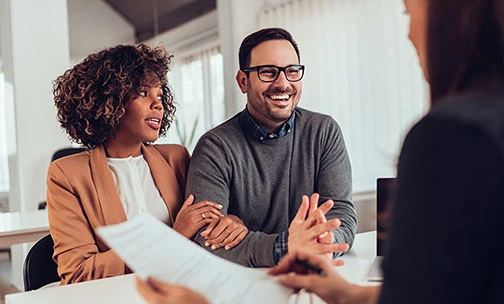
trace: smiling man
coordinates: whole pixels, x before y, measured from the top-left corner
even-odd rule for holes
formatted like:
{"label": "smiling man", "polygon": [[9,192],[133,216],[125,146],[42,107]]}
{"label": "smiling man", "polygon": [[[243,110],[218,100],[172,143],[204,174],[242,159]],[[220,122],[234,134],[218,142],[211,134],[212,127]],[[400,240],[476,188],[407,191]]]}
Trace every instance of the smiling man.
{"label": "smiling man", "polygon": [[[298,108],[302,90],[302,79],[306,68],[301,64],[298,46],[288,31],[277,28],[266,28],[251,34],[244,39],[239,50],[240,69],[236,76],[237,83],[243,93],[247,95],[247,104],[244,110],[202,136],[193,153],[188,174],[186,196],[193,194],[196,202],[208,200],[223,205],[222,211],[225,216],[217,223],[208,227],[195,237],[196,241],[221,257],[251,267],[266,267],[275,265],[284,254],[298,248],[329,257],[335,252],[345,251],[353,242],[357,226],[355,209],[351,199],[351,168],[341,131],[336,121],[329,116]],[[230,217],[237,217],[243,221],[249,232],[227,229]],[[221,246],[237,238],[246,233],[245,239],[233,249]]]}

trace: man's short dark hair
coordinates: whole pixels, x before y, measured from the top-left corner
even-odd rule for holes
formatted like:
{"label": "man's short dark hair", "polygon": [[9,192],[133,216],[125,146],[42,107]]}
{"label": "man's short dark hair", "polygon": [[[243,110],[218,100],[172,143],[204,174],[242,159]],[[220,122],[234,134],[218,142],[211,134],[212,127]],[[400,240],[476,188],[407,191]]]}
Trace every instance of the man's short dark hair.
{"label": "man's short dark hair", "polygon": [[240,70],[248,68],[250,64],[251,57],[251,53],[252,49],[263,42],[270,40],[285,40],[289,41],[294,48],[296,52],[299,62],[300,60],[300,56],[298,46],[294,40],[289,32],[281,28],[266,28],[255,32],[249,35],[243,40],[239,49],[239,66]]}

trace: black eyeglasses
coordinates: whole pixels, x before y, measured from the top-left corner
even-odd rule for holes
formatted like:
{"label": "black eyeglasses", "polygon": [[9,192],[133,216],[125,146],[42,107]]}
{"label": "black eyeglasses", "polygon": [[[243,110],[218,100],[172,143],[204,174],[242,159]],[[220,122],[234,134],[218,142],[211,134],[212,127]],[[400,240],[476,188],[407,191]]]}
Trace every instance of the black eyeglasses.
{"label": "black eyeglasses", "polygon": [[244,69],[243,68],[243,72],[257,71],[258,78],[264,82],[275,82],[278,78],[281,72],[283,71],[287,80],[291,82],[296,82],[301,80],[304,74],[305,66],[303,65],[289,65],[284,67],[280,67],[273,65],[260,65],[252,67]]}

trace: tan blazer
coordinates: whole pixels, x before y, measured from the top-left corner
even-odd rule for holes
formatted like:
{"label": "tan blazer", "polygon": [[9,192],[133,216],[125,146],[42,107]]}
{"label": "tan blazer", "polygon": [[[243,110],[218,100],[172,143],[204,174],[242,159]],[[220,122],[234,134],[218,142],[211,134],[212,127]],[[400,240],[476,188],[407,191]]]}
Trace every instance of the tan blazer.
{"label": "tan blazer", "polygon": [[[62,280],[61,285],[66,284],[120,275],[130,272],[121,259],[103,243],[95,233],[96,228],[126,221],[126,215],[110,170],[103,146],[91,150],[59,159],[50,164],[47,177],[47,202],[50,231],[55,244],[53,258],[58,265],[58,272]],[[170,216],[173,223],[183,201],[187,169],[189,161],[189,154],[185,147],[178,145],[144,145],[141,150],[150,168],[155,183],[169,211]]]}

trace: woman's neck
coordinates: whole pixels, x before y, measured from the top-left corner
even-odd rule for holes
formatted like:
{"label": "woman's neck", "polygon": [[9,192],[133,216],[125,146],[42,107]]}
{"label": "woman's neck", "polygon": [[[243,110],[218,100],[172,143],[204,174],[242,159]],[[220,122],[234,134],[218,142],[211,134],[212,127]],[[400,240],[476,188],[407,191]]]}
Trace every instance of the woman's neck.
{"label": "woman's neck", "polygon": [[131,143],[119,142],[115,140],[112,140],[105,144],[105,150],[108,158],[125,158],[130,156],[135,157],[141,155],[141,149],[142,143]]}

